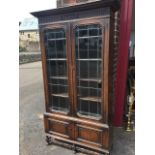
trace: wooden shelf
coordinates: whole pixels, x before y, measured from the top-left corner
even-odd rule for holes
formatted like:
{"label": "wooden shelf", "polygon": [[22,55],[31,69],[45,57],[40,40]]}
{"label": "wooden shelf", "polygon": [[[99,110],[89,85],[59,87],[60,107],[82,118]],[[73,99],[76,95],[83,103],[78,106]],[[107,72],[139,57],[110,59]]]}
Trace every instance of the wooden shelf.
{"label": "wooden shelf", "polygon": [[82,31],[87,30],[85,31],[90,30],[98,30],[102,28],[79,28],[81,29],[76,31]]}
{"label": "wooden shelf", "polygon": [[68,87],[68,85],[63,84],[59,84],[49,83],[48,84],[52,86],[57,86]]}
{"label": "wooden shelf", "polygon": [[59,97],[68,98],[68,96],[69,98],[68,93],[61,93],[57,94],[50,94],[53,96]]}
{"label": "wooden shelf", "polygon": [[89,87],[81,86],[77,86],[78,88],[87,89],[96,89],[97,90],[102,88],[100,87],[95,87],[97,88],[93,87]]}
{"label": "wooden shelf", "polygon": [[96,82],[100,83],[101,81],[101,79],[99,78],[78,78],[78,80],[83,81],[85,81]]}
{"label": "wooden shelf", "polygon": [[59,40],[66,40],[66,38],[56,38],[54,39],[48,39],[48,41],[52,41]]}
{"label": "wooden shelf", "polygon": [[53,58],[49,59],[46,60],[50,61],[66,61],[68,59],[64,58]]}
{"label": "wooden shelf", "polygon": [[90,36],[78,37],[78,39],[85,39],[96,38],[103,37],[100,35],[96,36]]}
{"label": "wooden shelf", "polygon": [[102,59],[100,58],[92,58],[88,59],[75,59],[78,61],[102,61]]}
{"label": "wooden shelf", "polygon": [[92,96],[94,97],[90,96],[91,97],[87,96],[89,97],[80,97],[81,100],[87,101],[100,102],[101,102],[101,98],[100,97]]}
{"label": "wooden shelf", "polygon": [[54,79],[58,79],[67,80],[67,77],[63,76],[52,76],[49,78]]}

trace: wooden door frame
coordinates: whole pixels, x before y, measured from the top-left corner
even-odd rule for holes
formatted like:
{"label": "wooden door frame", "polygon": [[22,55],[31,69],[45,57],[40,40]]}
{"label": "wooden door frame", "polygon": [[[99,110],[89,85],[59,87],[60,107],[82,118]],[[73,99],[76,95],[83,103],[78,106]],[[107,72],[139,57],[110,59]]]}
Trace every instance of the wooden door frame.
{"label": "wooden door frame", "polygon": [[[75,117],[85,120],[95,121],[94,120],[94,119],[84,117],[80,117],[78,116],[76,111],[77,109],[77,102],[76,98],[77,94],[76,79],[76,70],[75,53],[75,38],[74,34],[75,28],[79,25],[85,25],[94,24],[98,24],[102,26],[102,61],[103,59],[102,68],[102,80],[102,84],[101,99],[102,97],[101,112],[102,118],[99,120],[95,120],[104,123],[108,124],[108,108],[109,104],[108,99],[108,82],[109,76],[108,71],[109,49],[108,50],[109,44],[109,23],[110,19],[109,18],[99,17],[95,18],[95,17],[91,19],[84,19],[78,20],[74,22],[71,22],[71,31],[72,49],[72,63],[73,77],[74,93],[74,112],[73,112]],[[106,69],[106,72],[103,70]],[[106,37],[107,39],[107,40],[105,39]],[[106,43],[106,47],[105,45]]]}
{"label": "wooden door frame", "polygon": [[48,104],[49,106],[49,94],[48,83],[47,70],[46,57],[46,53],[44,39],[44,30],[49,29],[51,29],[64,28],[66,35],[66,55],[67,61],[66,59],[67,68],[68,84],[69,101],[69,112],[66,114],[71,116],[72,114],[72,107],[73,107],[72,103],[71,84],[71,80],[70,65],[68,65],[72,62],[70,62],[71,60],[71,56],[70,58],[71,52],[70,54],[71,50],[69,45],[70,39],[69,28],[67,27],[69,27],[67,23],[56,24],[54,24],[56,23],[50,24],[43,26],[45,27],[40,28],[40,38],[41,52],[42,66],[43,74],[44,88],[45,100],[45,104],[46,112],[58,114],[63,115],[67,115],[59,112],[51,111],[47,108],[49,108]]}

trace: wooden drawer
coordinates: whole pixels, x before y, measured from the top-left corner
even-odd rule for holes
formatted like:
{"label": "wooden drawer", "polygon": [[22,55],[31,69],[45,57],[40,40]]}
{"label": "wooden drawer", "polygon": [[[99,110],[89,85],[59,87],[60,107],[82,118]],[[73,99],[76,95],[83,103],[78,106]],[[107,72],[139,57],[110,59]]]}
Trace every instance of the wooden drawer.
{"label": "wooden drawer", "polygon": [[45,117],[44,115],[45,128],[45,132],[56,136],[60,136],[60,137],[72,139],[73,127],[72,123],[71,123],[68,121],[63,119],[59,119],[52,117],[50,117],[46,115]]}

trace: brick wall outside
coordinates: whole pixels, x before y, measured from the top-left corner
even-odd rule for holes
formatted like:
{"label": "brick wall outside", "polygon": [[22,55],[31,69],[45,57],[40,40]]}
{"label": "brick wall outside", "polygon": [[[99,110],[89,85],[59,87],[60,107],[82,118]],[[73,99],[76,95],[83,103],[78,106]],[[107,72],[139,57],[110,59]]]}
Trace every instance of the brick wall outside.
{"label": "brick wall outside", "polygon": [[35,31],[23,31],[19,33],[19,43],[20,49],[24,50],[21,52],[36,52],[40,51],[39,40],[39,34],[37,30]]}

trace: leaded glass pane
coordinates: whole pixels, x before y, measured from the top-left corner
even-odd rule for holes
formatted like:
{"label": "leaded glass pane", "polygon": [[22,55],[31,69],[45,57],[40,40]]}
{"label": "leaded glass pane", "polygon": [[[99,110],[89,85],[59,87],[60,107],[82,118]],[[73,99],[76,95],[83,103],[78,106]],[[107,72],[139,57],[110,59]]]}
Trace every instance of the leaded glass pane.
{"label": "leaded glass pane", "polygon": [[77,90],[78,94],[77,98],[78,108],[78,114],[87,116],[88,117],[101,117],[101,70],[102,60],[101,56],[102,34],[102,30],[100,26],[95,24],[92,25],[78,26],[75,31],[75,42],[76,62],[76,66],[77,74],[76,72],[77,84]]}
{"label": "leaded glass pane", "polygon": [[69,107],[68,84],[67,72],[66,53],[66,37],[64,29],[47,29],[49,30],[45,30],[45,38],[44,36],[45,43],[47,71],[48,79],[49,95],[50,105],[50,109],[53,110],[63,112],[67,112],[69,111]]}

